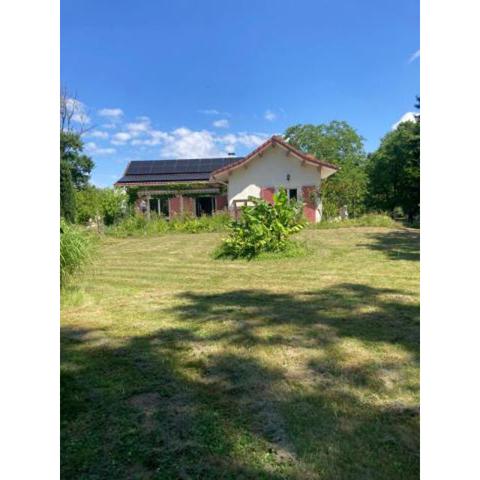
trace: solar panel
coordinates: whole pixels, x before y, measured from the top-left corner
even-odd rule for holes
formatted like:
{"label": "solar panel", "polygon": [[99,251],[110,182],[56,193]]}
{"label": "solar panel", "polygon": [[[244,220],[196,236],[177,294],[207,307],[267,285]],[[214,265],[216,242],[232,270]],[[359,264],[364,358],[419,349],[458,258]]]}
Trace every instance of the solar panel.
{"label": "solar panel", "polygon": [[[166,178],[170,175],[180,175],[187,180],[189,176],[192,179],[208,179],[211,172],[217,169],[241,159],[241,157],[227,157],[223,158],[187,159],[155,160],[148,160],[134,161],[130,162],[124,177],[119,181],[130,181],[127,179],[135,177],[135,181],[139,181],[139,178],[144,177],[144,181],[167,181]],[[154,177],[158,175],[158,180]]]}

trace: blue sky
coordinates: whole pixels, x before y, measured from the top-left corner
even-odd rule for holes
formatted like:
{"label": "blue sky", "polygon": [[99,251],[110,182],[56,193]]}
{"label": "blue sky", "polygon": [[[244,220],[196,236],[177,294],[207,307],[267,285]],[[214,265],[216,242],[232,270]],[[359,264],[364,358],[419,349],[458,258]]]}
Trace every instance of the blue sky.
{"label": "blue sky", "polygon": [[97,163],[92,178],[96,185],[109,186],[119,177],[129,160],[225,155],[230,150],[242,156],[270,135],[283,132],[288,126],[300,123],[324,123],[333,120],[346,120],[364,137],[367,151],[375,150],[382,136],[407,112],[412,111],[419,88],[419,2],[380,0],[290,0],[201,0],[135,0],[61,0],[61,81],[79,100],[80,113],[91,129],[83,137],[88,152]]}

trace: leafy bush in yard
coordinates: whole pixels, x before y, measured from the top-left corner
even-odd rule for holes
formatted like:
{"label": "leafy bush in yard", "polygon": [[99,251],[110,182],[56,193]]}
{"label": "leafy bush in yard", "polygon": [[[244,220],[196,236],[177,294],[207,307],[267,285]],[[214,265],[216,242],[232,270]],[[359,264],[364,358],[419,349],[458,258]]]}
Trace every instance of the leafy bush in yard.
{"label": "leafy bush in yard", "polygon": [[227,213],[217,213],[211,216],[194,217],[190,216],[177,216],[170,220],[162,216],[158,216],[152,213],[150,219],[143,215],[137,214],[126,218],[110,228],[106,229],[105,234],[117,237],[140,236],[149,236],[163,234],[172,232],[187,233],[216,232],[224,231],[231,220]]}
{"label": "leafy bush in yard", "polygon": [[91,219],[95,219],[99,217],[105,225],[111,225],[121,219],[126,212],[127,200],[126,194],[121,189],[111,188],[106,188],[102,189],[91,186],[87,188],[76,192],[77,216],[77,222],[85,224]]}
{"label": "leafy bush in yard", "polygon": [[74,273],[82,269],[82,268],[90,258],[93,244],[91,236],[80,228],[67,222],[61,217],[60,226],[60,280],[62,287]]}
{"label": "leafy bush in yard", "polygon": [[281,188],[273,197],[274,201],[272,205],[263,200],[252,197],[248,198],[253,205],[243,207],[240,219],[231,223],[229,229],[229,235],[224,241],[217,253],[217,257],[244,258],[252,258],[266,252],[280,252],[288,250],[292,243],[289,237],[303,229],[306,221],[302,218],[302,207],[299,203],[289,200],[285,189]]}

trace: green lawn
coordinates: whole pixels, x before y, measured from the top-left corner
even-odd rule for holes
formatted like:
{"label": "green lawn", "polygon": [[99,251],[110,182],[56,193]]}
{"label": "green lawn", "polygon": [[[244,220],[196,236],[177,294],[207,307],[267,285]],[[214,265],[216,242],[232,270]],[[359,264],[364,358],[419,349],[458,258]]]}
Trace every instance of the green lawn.
{"label": "green lawn", "polygon": [[311,256],[279,260],[233,261],[212,260],[211,253],[222,236],[218,234],[172,234],[154,238],[102,239],[95,264],[62,295],[62,477],[66,479],[373,479],[389,480],[419,478],[419,232],[411,229],[353,228],[331,230],[306,230],[300,235],[312,248]]}

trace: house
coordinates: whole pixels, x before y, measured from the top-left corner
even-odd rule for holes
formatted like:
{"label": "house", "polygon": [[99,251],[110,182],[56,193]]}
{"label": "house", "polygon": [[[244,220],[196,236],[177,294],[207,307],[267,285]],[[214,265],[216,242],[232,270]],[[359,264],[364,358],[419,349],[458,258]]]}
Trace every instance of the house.
{"label": "house", "polygon": [[278,136],[273,136],[245,157],[237,157],[142,161],[130,161],[122,177],[114,185],[127,188],[135,196],[137,208],[148,213],[154,211],[170,218],[178,214],[189,214],[198,216],[228,209],[231,214],[236,216],[241,206],[246,204],[250,195],[271,202],[275,191],[284,186],[287,190],[289,197],[302,201],[306,218],[312,222],[318,222],[321,218],[321,202],[319,194],[322,181],[337,171],[337,166],[318,159],[293,147]]}

